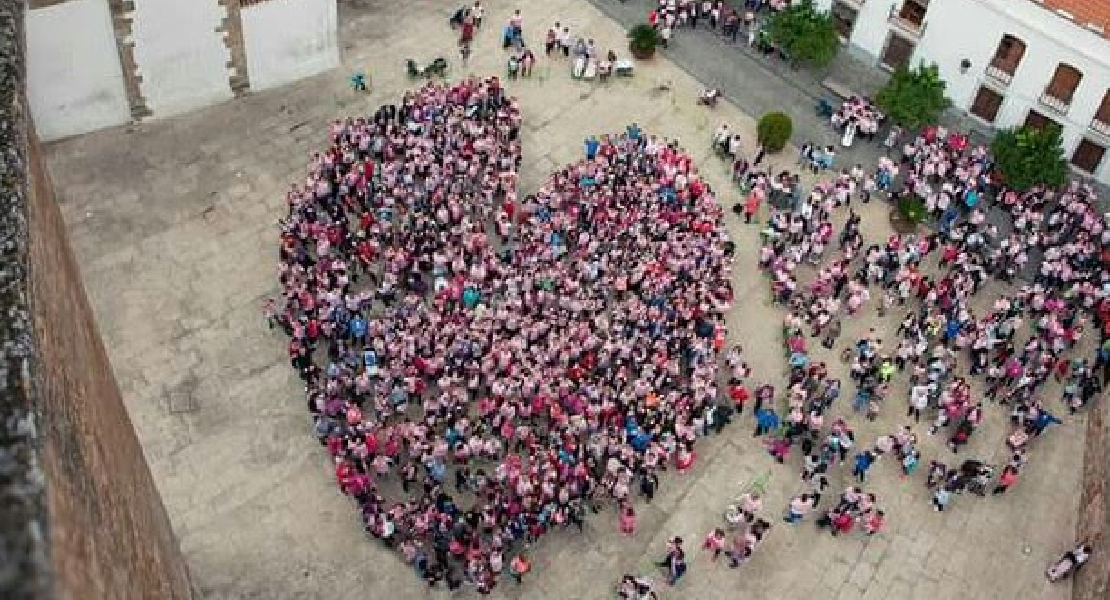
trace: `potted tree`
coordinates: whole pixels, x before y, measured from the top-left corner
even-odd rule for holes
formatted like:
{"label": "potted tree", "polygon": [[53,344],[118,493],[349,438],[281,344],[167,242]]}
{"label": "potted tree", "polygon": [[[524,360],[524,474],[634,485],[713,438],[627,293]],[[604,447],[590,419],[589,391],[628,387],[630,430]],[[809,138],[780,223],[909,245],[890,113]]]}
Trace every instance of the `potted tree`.
{"label": "potted tree", "polygon": [[897,232],[902,234],[914,232],[919,224],[925,220],[928,215],[928,210],[922,198],[914,194],[899,197],[895,206],[891,209],[889,216],[892,228]]}
{"label": "potted tree", "polygon": [[654,54],[661,40],[659,32],[655,28],[650,25],[645,23],[634,26],[629,32],[628,35],[630,42],[629,48],[632,55],[636,58],[642,60],[650,59]]}
{"label": "potted tree", "polygon": [[762,116],[757,125],[757,136],[759,143],[763,145],[766,152],[773,153],[781,152],[792,135],[792,122],[789,116],[781,112],[772,112]]}

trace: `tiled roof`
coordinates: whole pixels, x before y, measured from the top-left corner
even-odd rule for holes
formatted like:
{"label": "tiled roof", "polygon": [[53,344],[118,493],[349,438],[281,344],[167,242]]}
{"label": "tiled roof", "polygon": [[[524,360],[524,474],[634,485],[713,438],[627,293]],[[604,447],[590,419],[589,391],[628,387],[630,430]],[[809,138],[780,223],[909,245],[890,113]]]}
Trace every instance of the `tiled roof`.
{"label": "tiled roof", "polygon": [[1110,36],[1110,0],[1033,0],[1058,14],[1075,22],[1104,36]]}

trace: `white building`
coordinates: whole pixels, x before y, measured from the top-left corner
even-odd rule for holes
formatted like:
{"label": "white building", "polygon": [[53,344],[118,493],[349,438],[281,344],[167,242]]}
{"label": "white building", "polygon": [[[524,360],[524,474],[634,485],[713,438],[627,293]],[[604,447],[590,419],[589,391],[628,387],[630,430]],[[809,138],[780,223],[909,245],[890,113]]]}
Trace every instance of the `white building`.
{"label": "white building", "polygon": [[985,125],[998,128],[1054,122],[1062,126],[1064,150],[1075,170],[1110,184],[1110,67],[1110,0],[816,0],[816,5],[832,12],[849,51],[889,70],[899,65],[935,62],[948,86],[947,93],[952,102]]}
{"label": "white building", "polygon": [[248,91],[278,86],[333,68],[339,64],[336,0],[26,0],[27,97],[40,139],[51,140],[149,117],[169,116],[223,101]]}

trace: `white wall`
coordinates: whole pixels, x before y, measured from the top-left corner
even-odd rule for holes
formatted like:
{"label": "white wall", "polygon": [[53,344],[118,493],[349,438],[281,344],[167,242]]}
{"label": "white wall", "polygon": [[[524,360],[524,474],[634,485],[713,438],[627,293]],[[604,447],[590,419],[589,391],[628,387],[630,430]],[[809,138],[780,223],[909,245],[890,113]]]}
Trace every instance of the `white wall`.
{"label": "white wall", "polygon": [[325,71],[338,65],[339,61],[336,33],[337,27],[336,0],[272,0],[244,7],[241,12],[249,78],[252,89],[263,89],[277,86]]}
{"label": "white wall", "polygon": [[27,96],[38,135],[42,140],[52,140],[124,123],[131,118],[111,20],[106,0],[73,0],[68,2],[30,11],[26,14],[27,74]]}
{"label": "white wall", "polygon": [[142,78],[141,87],[147,106],[155,117],[164,117],[232,98],[229,80],[230,71],[227,64],[231,57],[219,31],[227,11],[214,0],[136,0],[133,27],[135,60]]}
{"label": "white wall", "polygon": [[891,28],[888,21],[891,0],[871,0],[862,4],[858,13],[856,23],[849,42],[854,48],[874,57],[876,61],[883,51]]}

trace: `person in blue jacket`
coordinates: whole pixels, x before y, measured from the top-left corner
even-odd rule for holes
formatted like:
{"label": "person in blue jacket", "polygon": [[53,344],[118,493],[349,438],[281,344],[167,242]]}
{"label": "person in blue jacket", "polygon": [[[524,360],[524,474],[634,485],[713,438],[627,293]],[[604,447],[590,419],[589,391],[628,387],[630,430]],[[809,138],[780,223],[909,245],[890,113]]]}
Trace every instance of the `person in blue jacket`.
{"label": "person in blue jacket", "polygon": [[778,427],[780,420],[777,414],[772,408],[766,407],[760,407],[755,413],[757,424],[753,437],[758,437]]}
{"label": "person in blue jacket", "polygon": [[1032,431],[1032,435],[1037,436],[1041,435],[1048,426],[1055,424],[1063,424],[1062,420],[1061,420],[1042,408],[1039,411],[1035,419],[1031,424]]}
{"label": "person in blue jacket", "polygon": [[859,482],[863,483],[865,480],[867,470],[871,467],[874,462],[875,456],[870,450],[866,450],[858,453],[855,457],[855,462],[853,472],[853,474]]}
{"label": "person in blue jacket", "polygon": [[595,136],[587,137],[584,142],[586,158],[590,160],[594,159],[599,149],[600,143]]}

